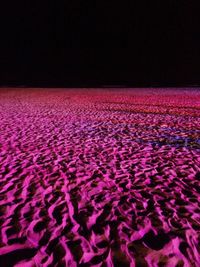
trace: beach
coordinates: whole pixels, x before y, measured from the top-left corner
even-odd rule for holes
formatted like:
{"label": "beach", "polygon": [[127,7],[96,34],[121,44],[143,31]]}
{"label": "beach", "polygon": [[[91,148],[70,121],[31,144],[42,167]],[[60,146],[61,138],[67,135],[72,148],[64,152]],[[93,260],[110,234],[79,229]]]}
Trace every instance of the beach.
{"label": "beach", "polygon": [[121,266],[125,267],[164,266],[172,267],[183,266],[200,266],[200,90],[196,88],[95,88],[0,88],[0,267],[13,266],[71,266],[100,266],[104,267]]}

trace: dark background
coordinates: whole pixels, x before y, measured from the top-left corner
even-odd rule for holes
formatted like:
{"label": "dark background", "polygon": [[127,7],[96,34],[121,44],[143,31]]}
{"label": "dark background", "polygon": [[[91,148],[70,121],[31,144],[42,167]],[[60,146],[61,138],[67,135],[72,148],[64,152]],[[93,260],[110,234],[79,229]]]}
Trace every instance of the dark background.
{"label": "dark background", "polygon": [[109,0],[105,1],[85,0],[27,1],[7,1],[0,8],[1,21],[0,60],[0,86],[100,86],[104,85],[141,86],[189,86],[200,85],[200,32],[199,9],[196,2],[187,0],[150,1],[117,1]]}

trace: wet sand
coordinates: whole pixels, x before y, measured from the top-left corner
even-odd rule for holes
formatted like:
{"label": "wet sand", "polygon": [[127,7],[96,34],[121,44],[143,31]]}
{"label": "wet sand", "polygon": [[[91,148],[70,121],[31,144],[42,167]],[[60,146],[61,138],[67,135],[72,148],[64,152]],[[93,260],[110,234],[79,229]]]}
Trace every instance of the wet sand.
{"label": "wet sand", "polygon": [[103,266],[137,267],[152,266],[177,266],[200,266],[200,90],[193,89],[19,89],[0,89],[0,267],[25,266],[29,267],[40,266]]}

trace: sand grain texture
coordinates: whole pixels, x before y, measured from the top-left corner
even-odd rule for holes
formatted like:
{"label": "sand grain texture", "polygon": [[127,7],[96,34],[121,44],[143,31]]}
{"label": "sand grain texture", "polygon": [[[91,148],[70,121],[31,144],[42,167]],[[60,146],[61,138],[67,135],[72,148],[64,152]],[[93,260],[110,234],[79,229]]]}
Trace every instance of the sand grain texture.
{"label": "sand grain texture", "polygon": [[150,266],[180,266],[200,266],[200,91],[195,89],[84,89],[0,89],[0,267],[15,266],[86,266],[135,266],[139,267]]}

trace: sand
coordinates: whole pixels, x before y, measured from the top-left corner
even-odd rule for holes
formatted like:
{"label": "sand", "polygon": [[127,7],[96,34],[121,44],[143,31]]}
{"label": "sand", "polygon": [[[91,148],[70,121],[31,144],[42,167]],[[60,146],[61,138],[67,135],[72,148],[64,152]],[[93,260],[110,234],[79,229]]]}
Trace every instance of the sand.
{"label": "sand", "polygon": [[200,90],[191,88],[179,89],[61,89],[19,89],[5,88],[0,90],[0,266],[31,266],[110,266],[135,266],[139,267],[150,266],[200,266]]}

